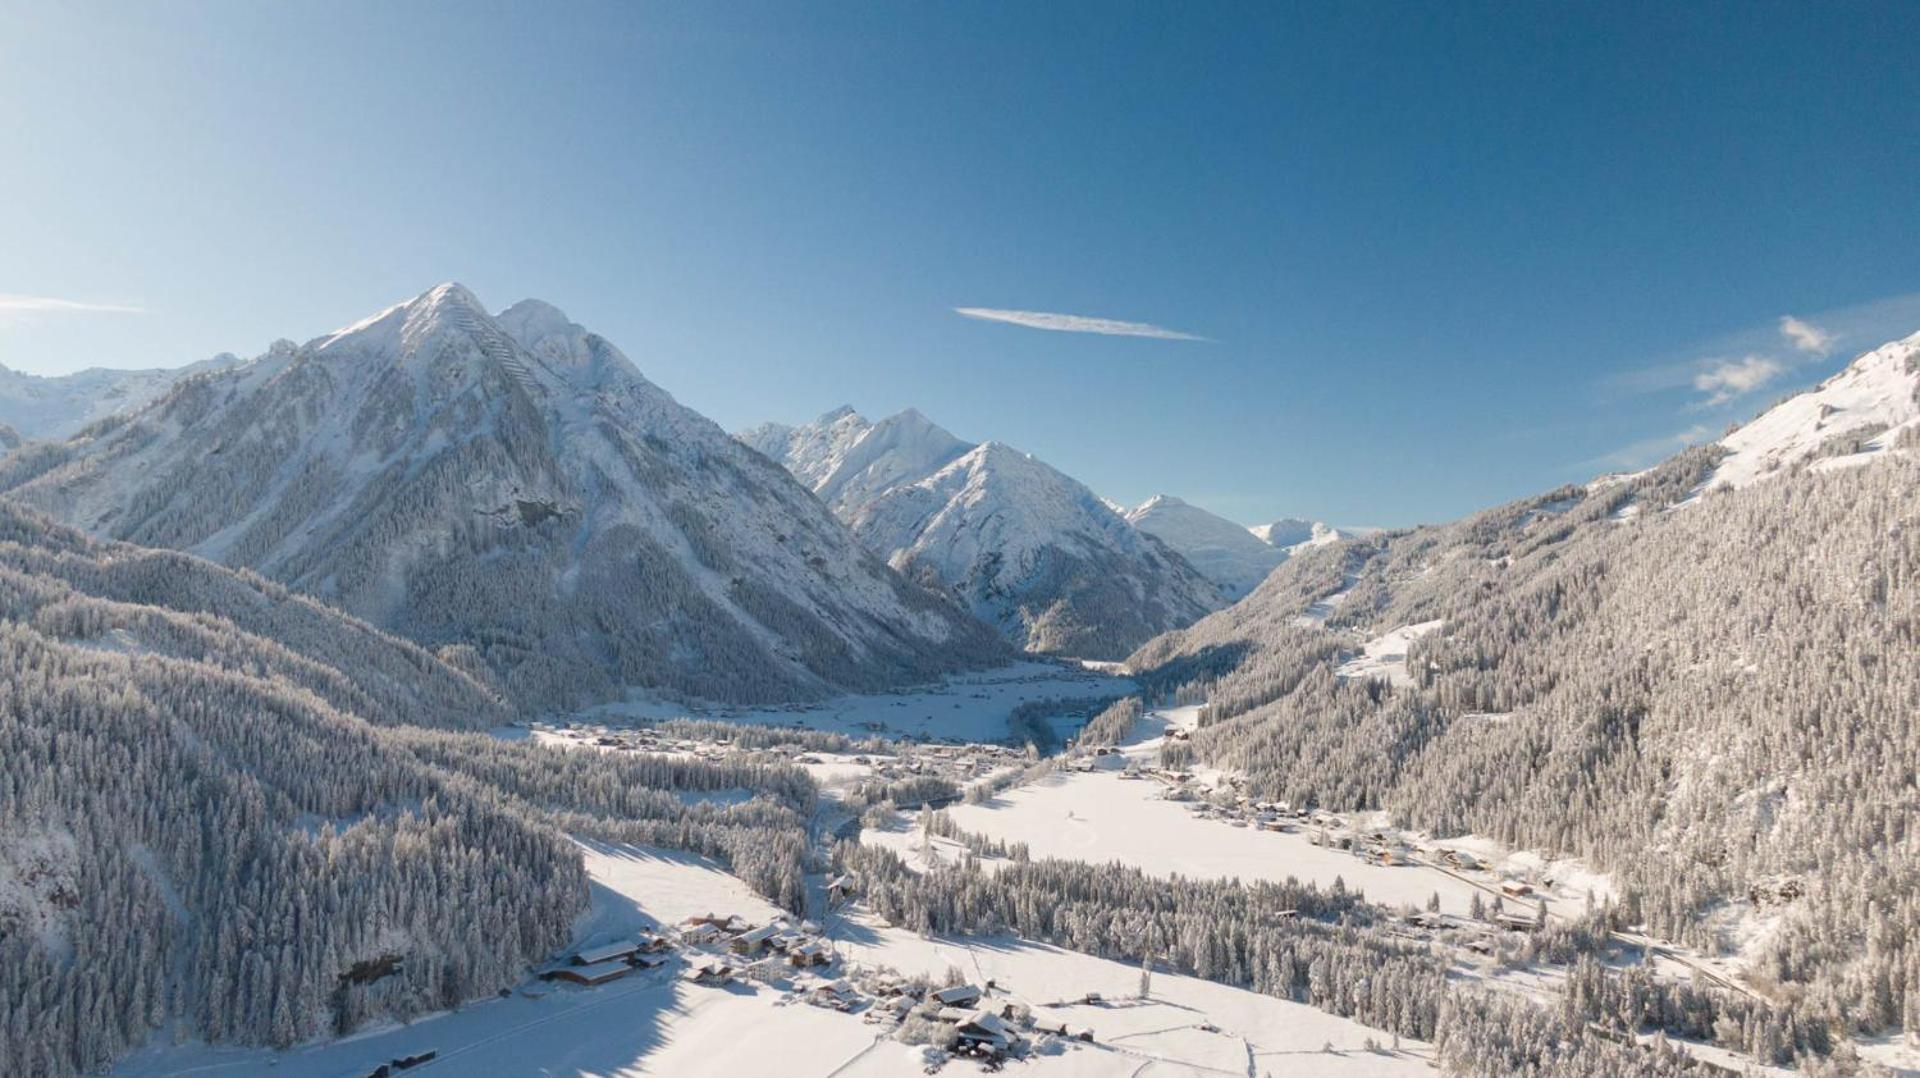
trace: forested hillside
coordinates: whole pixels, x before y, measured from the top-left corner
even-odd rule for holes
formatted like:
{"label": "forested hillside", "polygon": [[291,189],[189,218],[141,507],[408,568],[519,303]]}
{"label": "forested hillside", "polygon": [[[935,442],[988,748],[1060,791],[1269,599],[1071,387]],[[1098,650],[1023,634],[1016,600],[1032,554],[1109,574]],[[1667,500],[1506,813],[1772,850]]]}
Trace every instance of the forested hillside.
{"label": "forested hillside", "polygon": [[[716,855],[773,897],[798,907],[803,813],[814,795],[804,772],[781,765],[603,756],[508,744],[457,729],[496,722],[506,714],[485,684],[420,649],[271,584],[188,556],[95,541],[0,501],[0,1016],[0,1073],[56,1076],[93,1069],[162,1029],[204,1039],[280,1045],[447,1007],[509,985],[567,941],[588,889],[572,833],[643,841]],[[768,795],[742,804],[686,806],[675,791],[747,787]]]}
{"label": "forested hillside", "polygon": [[[1727,449],[1694,449],[1647,472],[1556,491],[1458,521],[1304,552],[1280,568],[1245,602],[1146,646],[1130,660],[1158,688],[1208,700],[1189,758],[1243,771],[1259,795],[1338,809],[1385,808],[1403,825],[1587,858],[1614,875],[1620,900],[1613,919],[1747,959],[1751,985],[1793,1011],[1802,1029],[1920,1027],[1920,810],[1920,462],[1897,447],[1838,468],[1832,453],[1783,461],[1767,482],[1701,493]],[[1366,643],[1409,628],[1403,672],[1354,664]]]}

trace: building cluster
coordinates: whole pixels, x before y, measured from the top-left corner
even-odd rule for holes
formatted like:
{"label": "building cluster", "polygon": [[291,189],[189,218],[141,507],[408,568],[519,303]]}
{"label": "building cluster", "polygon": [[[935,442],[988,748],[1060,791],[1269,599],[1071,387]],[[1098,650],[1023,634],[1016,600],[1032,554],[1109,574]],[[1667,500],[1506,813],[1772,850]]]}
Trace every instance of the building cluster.
{"label": "building cluster", "polygon": [[558,723],[534,722],[530,728],[575,744],[604,750],[652,753],[708,760],[723,760],[735,751],[729,746],[721,743],[668,735],[647,725],[615,727],[563,721]]}
{"label": "building cluster", "polygon": [[959,784],[988,776],[1005,768],[1023,763],[1025,758],[1018,751],[1003,745],[898,742],[893,755],[865,754],[852,757],[851,762],[870,767],[876,777],[887,780],[898,780],[921,777],[944,778]]}
{"label": "building cluster", "polygon": [[866,1021],[897,1024],[914,1015],[943,1029],[937,1040],[954,1056],[972,1059],[994,1066],[1026,1051],[1026,1032],[1042,1032],[1010,1003],[995,1007],[987,998],[991,987],[963,984],[938,988],[891,973],[841,968],[830,941],[821,936],[817,924],[783,917],[757,924],[739,916],[710,913],[687,918],[672,935],[645,930],[633,937],[582,949],[540,975],[545,979],[592,987],[606,984],[641,970],[662,967],[679,958],[685,964],[679,975],[688,984],[717,987],[750,981],[772,986],[807,1004],[845,1013],[864,1013]]}
{"label": "building cluster", "polygon": [[831,944],[813,922],[780,917],[758,925],[736,915],[709,914],[690,917],[678,927],[683,946],[704,956],[685,976],[696,983],[726,983],[737,976],[770,984],[781,980],[792,970],[808,970],[832,965],[836,958]]}
{"label": "building cluster", "polygon": [[668,937],[650,930],[643,930],[633,937],[584,949],[574,953],[566,962],[543,971],[540,975],[543,980],[567,982],[587,986],[596,986],[612,982],[639,970],[660,968],[674,959],[674,945]]}
{"label": "building cluster", "polygon": [[650,753],[707,760],[722,760],[743,752],[768,752],[789,756],[792,763],[805,766],[839,761],[870,769],[875,777],[889,781],[934,776],[962,784],[1026,762],[1022,751],[1003,745],[962,742],[939,742],[904,739],[887,742],[886,752],[868,748],[853,755],[786,746],[776,749],[746,749],[724,742],[685,736],[644,723],[627,726],[611,726],[574,721],[539,722],[527,724],[531,730],[579,746],[603,750]]}

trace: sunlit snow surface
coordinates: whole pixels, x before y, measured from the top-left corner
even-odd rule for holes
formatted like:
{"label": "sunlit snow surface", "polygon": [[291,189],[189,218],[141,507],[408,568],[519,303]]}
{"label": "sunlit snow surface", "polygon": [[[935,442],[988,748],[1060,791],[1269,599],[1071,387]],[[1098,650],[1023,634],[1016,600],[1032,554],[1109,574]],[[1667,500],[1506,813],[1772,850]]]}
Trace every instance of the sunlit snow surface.
{"label": "sunlit snow surface", "polygon": [[[432,1049],[441,1055],[424,1074],[586,1076],[878,1078],[921,1074],[917,1051],[887,1037],[889,1027],[791,1001],[772,987],[699,988],[660,973],[636,975],[597,989],[540,986],[429,1019],[290,1052],[188,1046],[146,1049],[113,1072],[125,1078],[267,1073],[292,1078],[359,1077],[389,1059]],[[1139,968],[1008,938],[928,939],[857,916],[830,918],[825,926],[844,959],[938,977],[952,965],[1007,988],[1006,1001],[1028,1003],[1044,1023],[1094,1030],[1102,1043],[1059,1045],[1016,1067],[1016,1073],[1079,1078],[1245,1072],[1250,1055],[1263,1072],[1379,1076],[1429,1072],[1430,1047],[1407,1040],[1398,1052],[1365,1050],[1366,1040],[1387,1044],[1389,1036],[1307,1006],[1171,974],[1154,973],[1150,1000],[1136,1001]],[[675,922],[695,912],[736,912],[750,919],[766,919],[774,910],[737,880],[695,856],[617,844],[589,844],[585,858],[594,883],[594,910],[581,921],[581,944],[616,938],[643,924]],[[1107,997],[1105,1006],[1076,1003],[1091,991]],[[974,1074],[972,1065],[953,1063],[948,1074]]]}
{"label": "sunlit snow surface", "polygon": [[[430,1073],[571,1076],[671,1075],[698,1078],[764,1074],[790,1078],[878,1078],[921,1074],[921,1052],[890,1038],[890,1025],[809,1006],[774,986],[697,987],[676,980],[671,968],[592,989],[526,982],[510,998],[480,1002],[452,1013],[288,1052],[184,1045],[151,1047],[127,1059],[114,1073],[132,1078],[269,1073],[297,1078],[358,1078],[389,1059],[432,1049],[441,1054]],[[1073,1078],[1254,1073],[1375,1076],[1432,1073],[1432,1046],[1403,1040],[1301,1004],[1155,970],[1147,999],[1139,999],[1140,968],[1007,936],[925,937],[883,924],[856,904],[821,919],[842,962],[940,978],[956,968],[974,983],[995,982],[994,1004],[1024,1004],[1046,1026],[1093,1031],[1096,1042],[1038,1040],[1036,1054],[1010,1071]],[[1065,772],[949,812],[962,828],[1031,845],[1033,855],[1122,862],[1155,874],[1205,878],[1341,880],[1377,903],[1421,905],[1436,892],[1447,912],[1464,913],[1477,893],[1484,899],[1503,875],[1556,881],[1541,888],[1555,916],[1578,914],[1589,890],[1604,900],[1611,882],[1569,861],[1552,862],[1469,836],[1443,845],[1477,854],[1490,869],[1459,874],[1430,865],[1385,867],[1312,844],[1304,832],[1268,833],[1195,816],[1188,804],[1161,799],[1158,780],[1120,778],[1122,767],[1153,765],[1168,729],[1193,727],[1199,709],[1185,706],[1143,716],[1120,751],[1091,772]],[[616,843],[582,842],[593,902],[576,927],[575,944],[584,947],[630,937],[640,927],[674,924],[693,914],[737,914],[758,923],[778,912],[722,868],[689,854]],[[1546,1001],[1559,989],[1552,971],[1462,969],[1459,974]],[[919,833],[909,825],[864,833],[861,840],[892,847],[916,867],[927,864]],[[1911,1052],[1893,1043],[1869,1045],[1877,1060],[1900,1066]],[[1382,826],[1380,818],[1351,816],[1344,823],[1356,831]],[[1741,1064],[1731,1053],[1692,1045],[1701,1057]],[[944,1073],[974,1074],[973,1065],[954,1060]],[[936,838],[933,856],[949,860],[951,844]],[[823,756],[821,767],[849,766]]]}
{"label": "sunlit snow surface", "polygon": [[1825,468],[1861,463],[1892,447],[1900,432],[1920,418],[1920,333],[1867,352],[1816,388],[1788,399],[1725,437],[1720,444],[1731,452],[1718,466],[1708,487],[1744,487],[1789,464],[1814,458],[1830,440],[1858,429],[1887,428],[1868,439],[1863,452],[1830,456],[1815,461],[1814,467]]}
{"label": "sunlit snow surface", "polygon": [[1413,642],[1440,627],[1443,623],[1440,619],[1399,627],[1370,639],[1363,645],[1361,653],[1342,663],[1335,671],[1337,677],[1352,679],[1384,678],[1397,687],[1411,687],[1415,683],[1406,666],[1407,653]]}

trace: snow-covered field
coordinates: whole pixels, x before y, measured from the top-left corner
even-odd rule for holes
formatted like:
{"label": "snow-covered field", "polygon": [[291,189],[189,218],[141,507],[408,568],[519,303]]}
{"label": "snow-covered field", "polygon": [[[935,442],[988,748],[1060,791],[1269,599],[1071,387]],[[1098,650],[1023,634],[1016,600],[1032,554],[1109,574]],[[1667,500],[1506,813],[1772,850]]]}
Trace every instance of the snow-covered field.
{"label": "snow-covered field", "polygon": [[[1112,771],[1057,774],[1033,785],[1010,790],[984,805],[957,805],[946,811],[961,828],[998,839],[1027,842],[1035,858],[1054,857],[1099,863],[1117,861],[1153,874],[1201,878],[1280,881],[1290,877],[1326,885],[1338,878],[1378,903],[1423,905],[1437,891],[1445,912],[1465,915],[1477,890],[1472,885],[1419,867],[1370,864],[1343,850],[1315,846],[1305,832],[1265,832],[1197,817],[1188,803],[1160,800],[1161,783],[1151,780],[1129,780]],[[902,836],[917,844],[918,835]]]}
{"label": "snow-covered field", "polygon": [[[1091,1076],[1229,1074],[1395,1075],[1429,1072],[1430,1046],[1407,1040],[1395,1053],[1390,1035],[1303,1005],[1201,980],[1159,972],[1152,973],[1149,998],[1138,1000],[1140,967],[1010,938],[923,938],[860,915],[831,921],[841,953],[858,961],[936,976],[956,967],[976,984],[991,980],[1006,990],[994,999],[1029,1005],[1042,1026],[1065,1024],[1072,1033],[1091,1028],[1097,1043],[1066,1048],[1024,1065],[1046,1075]],[[874,1075],[912,1072],[878,1069],[847,1072]],[[1080,1003],[1090,993],[1100,994],[1104,1003]],[[905,1053],[903,1047],[889,1042],[881,1051]],[[1370,1038],[1381,1051],[1364,1048]]]}
{"label": "snow-covered field", "polygon": [[897,693],[843,696],[820,704],[796,707],[738,708],[702,712],[677,703],[638,698],[585,710],[574,717],[582,721],[615,724],[624,719],[664,719],[690,716],[759,725],[797,725],[859,737],[875,735],[989,743],[1004,741],[1009,735],[1007,716],[1020,704],[1042,699],[1117,696],[1134,691],[1133,681],[1104,671],[1060,663],[1033,661],[952,677],[939,684]]}

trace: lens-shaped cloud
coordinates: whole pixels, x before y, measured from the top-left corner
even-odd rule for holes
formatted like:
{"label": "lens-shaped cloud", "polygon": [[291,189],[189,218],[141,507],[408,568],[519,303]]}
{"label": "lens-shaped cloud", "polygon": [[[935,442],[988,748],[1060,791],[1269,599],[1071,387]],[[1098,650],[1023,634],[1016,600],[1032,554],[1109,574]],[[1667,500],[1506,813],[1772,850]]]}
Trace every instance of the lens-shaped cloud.
{"label": "lens-shaped cloud", "polygon": [[953,311],[967,318],[1005,323],[1040,330],[1173,340],[1204,341],[1208,338],[1151,324],[1061,313],[969,307],[956,307]]}

